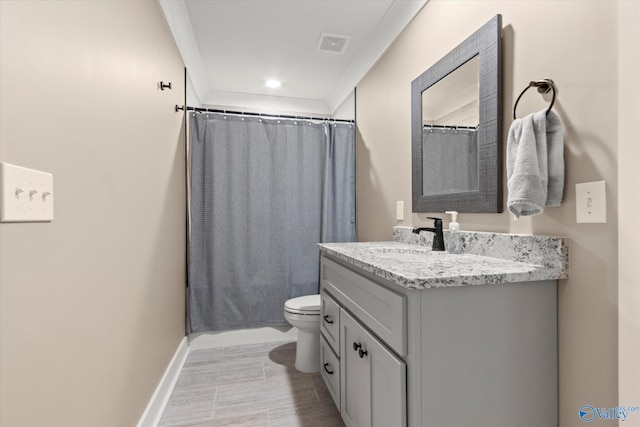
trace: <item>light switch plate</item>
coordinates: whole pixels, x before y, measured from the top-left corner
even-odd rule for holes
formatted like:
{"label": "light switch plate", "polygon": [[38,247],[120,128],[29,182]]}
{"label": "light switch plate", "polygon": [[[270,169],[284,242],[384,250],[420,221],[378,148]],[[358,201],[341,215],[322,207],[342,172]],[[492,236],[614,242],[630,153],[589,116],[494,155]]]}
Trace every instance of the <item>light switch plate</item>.
{"label": "light switch plate", "polygon": [[576,184],[576,207],[577,223],[607,223],[606,202],[606,185],[605,181],[598,181],[596,182],[582,183]]}
{"label": "light switch plate", "polygon": [[0,163],[0,222],[27,222],[52,221],[54,216],[53,174],[26,168],[6,163]]}
{"label": "light switch plate", "polygon": [[404,214],[403,201],[397,201],[396,210],[396,220],[404,220]]}

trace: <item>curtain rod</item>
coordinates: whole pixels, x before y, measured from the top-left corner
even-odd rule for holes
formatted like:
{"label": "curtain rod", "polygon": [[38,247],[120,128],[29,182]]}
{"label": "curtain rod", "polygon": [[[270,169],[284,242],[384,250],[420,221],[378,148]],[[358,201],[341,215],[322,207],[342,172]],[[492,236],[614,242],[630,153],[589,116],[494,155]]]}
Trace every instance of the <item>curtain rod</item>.
{"label": "curtain rod", "polygon": [[422,129],[448,129],[469,130],[477,130],[477,126],[466,126],[444,125],[436,125],[424,124]]}
{"label": "curtain rod", "polygon": [[[340,119],[304,116],[281,115],[261,113],[245,112],[226,110],[203,108],[187,106],[186,110],[204,113],[219,113],[233,115],[251,116],[260,117],[282,119],[295,119],[302,120],[325,121],[348,123],[352,124],[356,121],[347,119]],[[175,111],[186,111],[184,106],[175,105]]]}

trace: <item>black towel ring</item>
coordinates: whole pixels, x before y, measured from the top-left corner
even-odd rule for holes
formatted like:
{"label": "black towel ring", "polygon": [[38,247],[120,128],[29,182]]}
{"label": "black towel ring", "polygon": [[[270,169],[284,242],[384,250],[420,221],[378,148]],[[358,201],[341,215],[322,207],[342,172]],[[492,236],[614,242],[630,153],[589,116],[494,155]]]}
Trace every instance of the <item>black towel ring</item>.
{"label": "black towel ring", "polygon": [[557,87],[551,79],[544,79],[536,81],[531,81],[527,87],[521,92],[516,101],[514,107],[513,111],[513,115],[514,121],[516,118],[516,109],[519,101],[523,95],[529,88],[533,87],[537,87],[539,93],[548,93],[551,89],[553,92],[552,99],[546,114],[550,112],[554,104],[556,96],[557,91]]}

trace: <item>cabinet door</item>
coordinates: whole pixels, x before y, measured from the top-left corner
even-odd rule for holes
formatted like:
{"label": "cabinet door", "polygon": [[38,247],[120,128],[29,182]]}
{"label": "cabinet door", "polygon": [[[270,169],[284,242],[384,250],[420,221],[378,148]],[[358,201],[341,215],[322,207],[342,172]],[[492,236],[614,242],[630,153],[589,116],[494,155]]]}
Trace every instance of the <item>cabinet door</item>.
{"label": "cabinet door", "polygon": [[346,425],[350,427],[406,427],[406,365],[375,338],[352,317],[342,309],[340,316],[340,332],[342,353],[341,358],[341,413]]}

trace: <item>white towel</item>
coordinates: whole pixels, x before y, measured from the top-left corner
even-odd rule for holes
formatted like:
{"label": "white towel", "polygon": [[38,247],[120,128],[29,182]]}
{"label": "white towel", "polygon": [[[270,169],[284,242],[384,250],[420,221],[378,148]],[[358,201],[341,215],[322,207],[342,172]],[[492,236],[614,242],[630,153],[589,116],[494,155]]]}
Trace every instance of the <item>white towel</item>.
{"label": "white towel", "polygon": [[558,116],[552,111],[543,110],[515,120],[510,127],[507,146],[508,208],[516,217],[540,214],[546,206],[559,206],[563,197],[564,175],[564,147],[563,138],[564,128]]}

